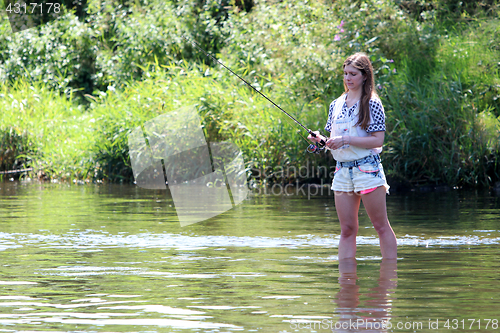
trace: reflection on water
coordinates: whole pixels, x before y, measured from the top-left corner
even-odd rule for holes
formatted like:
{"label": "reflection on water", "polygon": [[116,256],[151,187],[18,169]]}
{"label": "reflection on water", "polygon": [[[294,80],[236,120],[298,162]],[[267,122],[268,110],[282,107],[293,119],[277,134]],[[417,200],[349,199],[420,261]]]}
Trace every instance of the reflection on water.
{"label": "reflection on water", "polygon": [[[446,320],[476,320],[472,331],[489,331],[477,326],[477,320],[497,319],[500,303],[497,293],[499,284],[500,202],[486,193],[459,192],[419,195],[391,195],[388,199],[388,212],[399,242],[397,262],[381,261],[377,236],[366,214],[361,210],[357,260],[339,262],[336,257],[340,229],[331,197],[270,196],[253,195],[232,210],[204,222],[181,229],[167,192],[141,190],[132,186],[76,186],[45,184],[0,183],[0,331],[11,332],[44,330],[54,332],[256,332],[422,332],[429,328],[429,321],[438,325],[431,332],[450,332],[445,326]],[[393,325],[390,329],[380,327],[384,323]]]}
{"label": "reflection on water", "polygon": [[397,284],[397,260],[388,260],[384,259],[380,264],[380,275],[378,281],[378,286],[369,289],[369,292],[365,295],[369,298],[361,305],[357,272],[357,263],[356,259],[346,259],[339,261],[339,283],[340,289],[336,296],[335,301],[337,304],[338,321],[334,324],[334,332],[387,332],[387,328],[390,326],[392,302],[391,294],[394,294]]}

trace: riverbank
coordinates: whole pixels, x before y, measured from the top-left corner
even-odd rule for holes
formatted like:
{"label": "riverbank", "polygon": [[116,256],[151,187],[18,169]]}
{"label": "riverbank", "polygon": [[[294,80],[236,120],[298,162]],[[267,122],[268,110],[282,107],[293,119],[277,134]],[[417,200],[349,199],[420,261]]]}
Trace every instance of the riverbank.
{"label": "riverbank", "polygon": [[[249,179],[257,183],[330,182],[331,156],[306,153],[305,133],[258,94],[254,93],[228,72],[213,64],[180,36],[185,35],[196,40],[309,128],[323,130],[329,103],[343,91],[341,65],[346,55],[360,50],[369,53],[376,71],[377,89],[386,110],[387,133],[382,159],[388,178],[399,184],[460,187],[488,187],[500,180],[499,116],[500,92],[499,60],[497,5],[493,3],[474,7],[471,3],[457,9],[438,1],[424,3],[427,7],[403,5],[396,1],[386,3],[337,1],[333,4],[284,2],[278,3],[256,3],[249,9],[227,9],[217,21],[212,2],[200,7],[153,1],[148,6],[129,3],[123,8],[94,7],[91,2],[85,19],[68,14],[42,27],[0,37],[0,49],[10,56],[0,59],[0,104],[3,111],[0,117],[0,172],[32,167],[28,177],[66,181],[80,180],[92,182],[132,182],[133,178],[128,149],[128,136],[133,129],[160,115],[188,105],[195,107],[202,121],[205,136],[209,142],[232,141],[242,149]],[[283,170],[305,168],[312,169],[304,176],[297,172],[284,174]],[[185,10],[185,17],[179,20],[174,12]],[[4,20],[0,29],[9,30],[8,21]],[[283,23],[283,16],[292,18]],[[158,33],[152,37],[151,28]]]}

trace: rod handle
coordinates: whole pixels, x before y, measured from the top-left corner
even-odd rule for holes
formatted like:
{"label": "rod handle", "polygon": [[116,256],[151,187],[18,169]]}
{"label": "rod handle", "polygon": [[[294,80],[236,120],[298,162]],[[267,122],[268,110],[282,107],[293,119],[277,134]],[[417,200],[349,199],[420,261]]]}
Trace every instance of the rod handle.
{"label": "rod handle", "polygon": [[[320,140],[317,144],[322,148],[322,147],[326,146],[326,141],[322,138],[325,138],[325,136],[320,133]],[[316,138],[318,137],[316,133],[315,133],[309,129],[308,130],[309,134],[314,137]]]}

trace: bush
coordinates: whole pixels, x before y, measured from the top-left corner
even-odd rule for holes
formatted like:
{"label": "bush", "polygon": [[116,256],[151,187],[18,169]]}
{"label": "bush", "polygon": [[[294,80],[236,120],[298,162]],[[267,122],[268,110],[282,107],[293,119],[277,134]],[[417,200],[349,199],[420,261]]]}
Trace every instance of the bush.
{"label": "bush", "polygon": [[93,41],[93,31],[71,14],[66,14],[59,19],[35,29],[35,28],[13,34],[9,32],[10,27],[6,19],[0,27],[1,32],[0,41],[0,73],[2,81],[14,81],[21,78],[25,78],[34,82],[43,81],[47,87],[68,94],[72,90],[76,90],[91,94],[95,85],[95,77],[94,62],[97,52],[97,47]]}
{"label": "bush", "polygon": [[[143,68],[152,64],[180,63],[193,57],[192,48],[181,36],[186,35],[195,37],[207,49],[217,51],[222,45],[221,30],[228,15],[230,6],[224,2],[213,1],[203,2],[182,2],[105,0],[107,1],[91,1],[87,4],[75,5],[76,14],[68,13],[51,22],[38,27],[12,34],[8,20],[4,19],[0,27],[0,79],[12,82],[21,78],[44,82],[51,88],[67,94],[72,90],[78,91],[80,97],[89,94],[97,95],[99,91],[107,91],[107,86],[123,87],[126,82],[143,79]],[[251,1],[238,2],[244,8],[251,8]]]}

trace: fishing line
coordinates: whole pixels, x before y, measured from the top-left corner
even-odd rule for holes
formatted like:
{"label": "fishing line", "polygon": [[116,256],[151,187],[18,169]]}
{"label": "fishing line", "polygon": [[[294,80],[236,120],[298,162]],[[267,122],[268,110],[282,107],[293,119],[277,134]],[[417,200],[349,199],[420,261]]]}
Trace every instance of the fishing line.
{"label": "fishing line", "polygon": [[[214,61],[221,65],[227,70],[237,77],[247,85],[271,103],[277,108],[285,114],[297,124],[307,131],[312,137],[317,138],[316,133],[306,127],[296,119],[265,95],[254,87],[244,79],[237,74],[209,53],[199,46],[197,42],[193,40],[191,40],[184,36],[182,36],[185,40],[192,44],[192,45]],[[326,143],[320,136],[320,141],[315,144],[311,144],[307,149],[308,152],[313,153],[317,153],[325,148]],[[323,138],[324,136],[320,134]]]}

